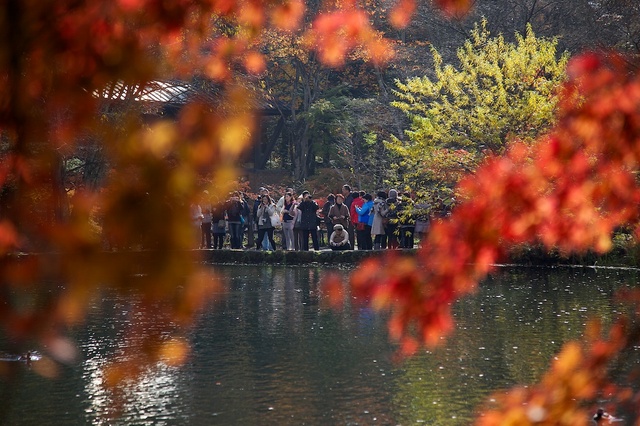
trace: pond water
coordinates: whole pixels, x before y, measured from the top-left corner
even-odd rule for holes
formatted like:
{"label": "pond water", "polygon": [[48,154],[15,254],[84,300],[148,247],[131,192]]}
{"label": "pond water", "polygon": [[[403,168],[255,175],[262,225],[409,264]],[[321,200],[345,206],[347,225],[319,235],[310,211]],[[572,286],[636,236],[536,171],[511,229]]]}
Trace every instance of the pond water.
{"label": "pond water", "polygon": [[136,307],[110,294],[95,302],[85,327],[73,334],[82,352],[82,359],[55,379],[43,379],[25,364],[19,380],[0,382],[3,396],[0,424],[21,425],[85,425],[89,424],[154,425],[393,425],[397,424],[466,425],[473,421],[477,409],[494,391],[536,381],[565,341],[581,338],[586,321],[594,316],[609,324],[624,307],[614,302],[613,293],[624,286],[637,287],[639,275],[636,270],[579,268],[504,268],[483,283],[478,293],[458,302],[454,308],[457,330],[442,346],[399,363],[394,360],[396,348],[387,340],[385,319],[362,307],[351,306],[338,312],[325,307],[319,283],[327,268],[264,266],[215,266],[228,283],[199,318],[190,335],[192,354],[182,367],[156,366],[126,392],[124,408],[118,420],[106,420],[112,402],[101,381],[107,355],[117,352],[117,331],[130,317],[127,311]]}

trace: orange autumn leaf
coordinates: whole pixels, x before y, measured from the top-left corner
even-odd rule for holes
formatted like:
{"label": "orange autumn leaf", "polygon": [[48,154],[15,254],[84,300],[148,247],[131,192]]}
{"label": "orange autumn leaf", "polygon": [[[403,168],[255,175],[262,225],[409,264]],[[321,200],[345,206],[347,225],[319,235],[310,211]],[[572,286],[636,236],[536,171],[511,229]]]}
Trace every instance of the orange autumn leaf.
{"label": "orange autumn leaf", "polygon": [[289,0],[283,4],[276,6],[272,12],[272,20],[275,26],[286,31],[292,31],[298,28],[305,12],[305,3],[300,0]]}
{"label": "orange autumn leaf", "polygon": [[331,307],[336,308],[342,308],[344,303],[345,291],[343,280],[338,274],[334,273],[327,273],[323,278],[322,282],[321,287],[328,298],[328,302]]}
{"label": "orange autumn leaf", "polygon": [[395,54],[392,45],[388,41],[379,39],[374,39],[366,44],[366,48],[369,56],[374,64],[378,66],[382,66],[392,60]]}
{"label": "orange autumn leaf", "polygon": [[402,357],[410,357],[415,355],[421,344],[416,340],[412,338],[406,338],[401,341],[400,353]]}
{"label": "orange autumn leaf", "polygon": [[414,0],[401,0],[395,5],[391,11],[390,16],[390,21],[392,25],[396,28],[400,29],[404,28],[409,24],[412,17],[415,12],[416,6]]}
{"label": "orange autumn leaf", "polygon": [[436,0],[436,5],[441,9],[444,14],[449,16],[459,18],[465,15],[470,9],[472,5],[471,0]]}
{"label": "orange autumn leaf", "polygon": [[564,375],[573,370],[577,367],[582,359],[582,351],[578,344],[574,342],[571,342],[565,346],[560,354],[558,355],[556,360],[553,365],[554,370],[557,374]]}
{"label": "orange autumn leaf", "polygon": [[331,67],[338,67],[343,64],[348,50],[342,40],[337,37],[325,38],[320,45],[320,56],[322,61]]}
{"label": "orange autumn leaf", "polygon": [[265,20],[265,11],[259,3],[253,2],[244,2],[238,12],[238,21],[242,24],[248,27],[252,30],[256,30],[259,28],[261,28]]}
{"label": "orange autumn leaf", "polygon": [[3,255],[9,252],[14,250],[18,245],[18,233],[13,224],[5,219],[0,222],[0,255]]}
{"label": "orange autumn leaf", "polygon": [[179,366],[183,364],[186,360],[189,353],[189,347],[188,343],[182,340],[178,339],[172,339],[168,341],[163,343],[159,352],[159,359],[164,362],[168,365],[173,366]]}
{"label": "orange autumn leaf", "polygon": [[229,78],[231,74],[229,64],[219,58],[215,57],[210,59],[206,65],[205,69],[206,75],[215,80],[223,81]]}
{"label": "orange autumn leaf", "polygon": [[257,52],[252,51],[246,54],[244,63],[247,70],[249,72],[257,75],[263,73],[266,67],[266,63],[265,59],[263,55]]}

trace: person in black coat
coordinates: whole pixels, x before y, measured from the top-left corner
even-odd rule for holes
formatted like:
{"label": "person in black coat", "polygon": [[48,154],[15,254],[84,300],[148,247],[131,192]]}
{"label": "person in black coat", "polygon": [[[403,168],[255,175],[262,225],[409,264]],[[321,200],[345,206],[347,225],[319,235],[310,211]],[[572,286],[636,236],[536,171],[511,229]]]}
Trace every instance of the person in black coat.
{"label": "person in black coat", "polygon": [[385,217],[389,220],[385,226],[385,231],[387,238],[389,249],[397,249],[399,246],[399,242],[397,233],[398,227],[398,214],[401,209],[400,202],[397,191],[394,189],[389,190],[389,196],[386,201],[386,211]]}
{"label": "person in black coat", "polygon": [[304,191],[302,194],[302,202],[296,207],[299,211],[301,215],[301,222],[300,227],[302,231],[302,250],[307,251],[309,250],[309,233],[311,236],[314,250],[319,251],[319,246],[317,228],[318,225],[317,212],[319,208],[318,204],[312,199],[308,191]]}
{"label": "person in black coat", "polygon": [[243,217],[242,219],[243,204],[240,200],[240,196],[239,192],[235,192],[225,204],[224,208],[226,213],[230,236],[230,244],[232,249],[242,249],[242,235]]}

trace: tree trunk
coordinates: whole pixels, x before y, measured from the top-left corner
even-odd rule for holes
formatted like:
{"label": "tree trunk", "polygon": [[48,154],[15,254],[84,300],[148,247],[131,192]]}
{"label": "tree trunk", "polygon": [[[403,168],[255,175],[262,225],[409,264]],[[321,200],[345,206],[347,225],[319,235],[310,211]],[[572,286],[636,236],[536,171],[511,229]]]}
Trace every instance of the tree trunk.
{"label": "tree trunk", "polygon": [[301,128],[299,132],[295,132],[297,140],[294,140],[294,151],[295,155],[294,172],[294,178],[298,181],[304,181],[309,175],[309,157],[311,154],[311,145],[308,134],[308,125],[306,121],[299,124]]}

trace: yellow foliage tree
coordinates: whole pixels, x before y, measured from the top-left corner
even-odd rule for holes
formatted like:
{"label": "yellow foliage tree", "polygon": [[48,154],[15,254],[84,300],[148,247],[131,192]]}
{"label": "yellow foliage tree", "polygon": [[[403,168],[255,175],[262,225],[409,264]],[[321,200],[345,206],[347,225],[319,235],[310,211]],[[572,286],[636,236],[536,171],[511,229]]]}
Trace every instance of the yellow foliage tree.
{"label": "yellow foliage tree", "polygon": [[394,137],[386,146],[399,157],[398,167],[406,185],[415,188],[441,183],[451,186],[458,180],[444,179],[437,171],[443,168],[458,171],[458,177],[474,168],[474,164],[488,152],[500,154],[510,140],[517,139],[530,142],[549,130],[554,123],[558,88],[565,78],[565,69],[568,58],[567,53],[557,57],[556,40],[537,38],[529,24],[525,35],[516,34],[516,43],[507,43],[502,36],[492,37],[487,29],[487,21],[482,21],[471,33],[470,39],[458,50],[459,69],[451,65],[445,65],[438,51],[432,47],[434,65],[433,78],[428,76],[412,78],[405,82],[397,81],[396,100],[391,104],[407,114],[411,125],[402,138]]}

